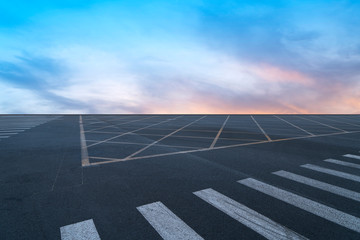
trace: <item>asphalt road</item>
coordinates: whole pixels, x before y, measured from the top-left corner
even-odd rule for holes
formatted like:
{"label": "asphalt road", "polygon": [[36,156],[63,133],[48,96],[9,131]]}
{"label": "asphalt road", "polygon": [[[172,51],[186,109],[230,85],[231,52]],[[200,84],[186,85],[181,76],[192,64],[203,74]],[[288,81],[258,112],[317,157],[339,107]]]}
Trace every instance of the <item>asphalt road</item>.
{"label": "asphalt road", "polygon": [[225,239],[360,239],[360,115],[161,115],[48,115],[28,116],[0,115],[0,239]]}

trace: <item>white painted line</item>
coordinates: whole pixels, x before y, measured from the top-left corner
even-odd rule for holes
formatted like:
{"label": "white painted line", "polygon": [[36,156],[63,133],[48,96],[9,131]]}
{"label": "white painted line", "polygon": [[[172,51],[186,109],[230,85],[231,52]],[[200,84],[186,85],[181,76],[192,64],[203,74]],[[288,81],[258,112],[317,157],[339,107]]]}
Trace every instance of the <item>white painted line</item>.
{"label": "white painted line", "polygon": [[10,137],[8,136],[0,136],[0,138],[4,138],[3,139]]}
{"label": "white painted line", "polygon": [[273,172],[275,175],[289,179],[306,185],[326,191],[340,196],[354,200],[360,202],[360,193],[355,192],[341,187],[336,186],[323,182],[310,178],[299,175],[285,171],[281,170],[282,171]]}
{"label": "white painted line", "polygon": [[69,225],[61,227],[60,230],[61,236],[61,240],[101,240],[101,239],[97,231],[94,223],[92,219],[88,220]]}
{"label": "white painted line", "polygon": [[23,128],[19,127],[12,127],[10,128],[1,128],[0,131],[12,131],[23,130],[21,131],[27,130],[32,128],[30,127]]}
{"label": "white painted line", "polygon": [[89,166],[90,164],[89,160],[87,147],[86,140],[84,132],[82,117],[80,114],[79,118],[80,132],[81,153],[82,165],[83,166]]}
{"label": "white painted line", "polygon": [[[212,149],[206,148],[202,148],[193,150],[189,150],[176,152],[157,154],[144,156],[135,157],[127,160],[145,159],[148,158],[159,157],[175,155],[192,153],[199,152],[209,151],[219,149],[224,149],[238,147],[251,145],[260,144],[265,144],[270,142],[266,140],[267,141],[262,141],[245,143],[229,145],[223,146],[215,147]],[[355,133],[359,133],[360,131],[355,131],[351,132],[346,132],[348,133],[340,132],[332,133],[316,135],[312,136],[304,136],[296,137],[281,139],[277,139],[270,141],[272,142],[276,142],[289,141],[294,140],[311,138],[327,136],[340,135]],[[124,161],[124,159],[115,158],[97,157],[89,157],[91,158],[98,159],[102,159],[109,160],[105,162],[101,162],[91,163],[91,165],[98,165],[111,163],[120,162]]]}
{"label": "white painted line", "polygon": [[14,132],[18,132],[16,133],[21,132],[22,132],[25,130],[0,130],[0,134],[3,133]]}
{"label": "white painted line", "polygon": [[301,165],[301,167],[302,167],[316,171],[331,175],[346,179],[358,182],[360,182],[360,176],[358,176],[342,172],[326,168],[310,164]]}
{"label": "white painted line", "polygon": [[306,211],[332,222],[352,230],[360,233],[360,219],[356,217],[346,213],[311,200],[307,198],[301,196],[281,189],[273,186],[251,178],[248,178],[237,182],[268,195],[292,205]]}
{"label": "white painted line", "polygon": [[137,119],[122,123],[110,125],[103,127],[92,129],[85,132],[90,132],[106,128],[112,127],[117,128],[118,126],[130,123],[144,120],[156,117],[157,116],[150,116],[152,117],[140,118],[142,119]]}
{"label": "white painted line", "polygon": [[[218,139],[234,141],[259,141],[262,139],[258,139],[240,138],[225,138],[219,137]],[[213,137],[202,137],[198,136],[180,135],[176,135],[171,137],[178,138],[186,138],[203,139],[213,139]],[[164,136],[164,134],[157,134],[141,133],[137,133],[137,135],[144,136]],[[92,134],[97,133],[116,134],[121,134],[126,132],[109,132],[97,131],[93,131]],[[184,132],[188,130],[184,129],[182,131]],[[175,129],[167,129],[170,130],[177,130]],[[160,130],[164,130],[166,129],[162,129]],[[225,132],[224,130],[223,132]]]}
{"label": "white painted line", "polygon": [[[360,127],[360,125],[355,124],[342,121],[338,121],[333,119],[327,118],[325,119],[336,122],[343,123],[354,126]],[[313,116],[319,118],[321,117],[318,116]],[[337,118],[339,118],[338,116]]]}
{"label": "white painted line", "polygon": [[351,154],[347,154],[342,156],[346,157],[355,159],[360,160],[360,156]]}
{"label": "white painted line", "polygon": [[19,133],[11,133],[7,132],[9,133],[0,133],[0,137],[2,135],[15,135]]}
{"label": "white painted line", "polygon": [[230,116],[231,115],[228,115],[222,126],[218,132],[215,138],[209,148],[211,149],[214,148],[215,145],[218,140],[220,135],[224,128]]}
{"label": "white painted line", "polygon": [[315,134],[313,134],[310,132],[309,132],[302,128],[293,124],[292,123],[287,121],[287,120],[284,119],[279,117],[279,116],[274,115],[275,117],[285,122],[298,129],[308,134],[313,136]]}
{"label": "white painted line", "polygon": [[96,121],[98,122],[93,122],[85,124],[84,125],[86,126],[100,123],[105,123],[102,121]]}
{"label": "white painted line", "polygon": [[136,155],[142,152],[152,146],[169,137],[174,134],[191,125],[206,117],[207,116],[203,116],[192,122],[174,131],[158,140],[153,142],[145,147],[126,157],[125,159],[127,159],[131,158]]}
{"label": "white painted line", "polygon": [[354,168],[360,169],[360,164],[358,164],[347,162],[334,159],[328,159],[324,160],[324,161],[340,165]]}
{"label": "white painted line", "polygon": [[135,130],[124,133],[121,134],[104,140],[98,142],[90,145],[87,147],[89,148],[96,145],[109,141],[122,136],[136,132],[150,127],[164,123],[170,121],[174,120],[180,117],[181,117],[183,116],[179,116],[173,119],[169,119],[153,124],[149,125],[145,127],[140,128]]}
{"label": "white painted line", "polygon": [[268,141],[273,141],[271,139],[266,133],[263,129],[251,114],[252,121],[253,120],[255,122],[258,127],[262,132],[264,134]]}
{"label": "white painted line", "polygon": [[159,234],[163,239],[168,240],[178,240],[176,239],[183,240],[199,240],[204,239],[200,236],[191,228],[163,204],[160,202],[156,202],[138,207],[137,209],[145,218]]}
{"label": "white painted line", "polygon": [[268,239],[274,240],[303,239],[308,239],[277,223],[253,210],[214,190],[209,188],[209,189],[202,190],[194,193],[197,196],[229,216],[248,227],[254,231]]}
{"label": "white painted line", "polygon": [[345,130],[334,127],[327,124],[321,123],[321,122],[310,119],[304,118],[305,117],[296,116],[299,118],[310,121],[317,123],[330,128],[341,131],[346,133],[349,131],[345,131]]}
{"label": "white painted line", "polygon": [[[122,144],[135,145],[146,146],[149,144],[145,143],[131,142],[114,141],[109,141],[105,143],[116,144]],[[198,149],[200,148],[194,147],[185,146],[177,145],[170,145],[162,144],[158,144],[156,145],[161,147],[178,148],[183,148],[194,149]],[[100,141],[92,140],[85,140],[88,142],[98,142]]]}

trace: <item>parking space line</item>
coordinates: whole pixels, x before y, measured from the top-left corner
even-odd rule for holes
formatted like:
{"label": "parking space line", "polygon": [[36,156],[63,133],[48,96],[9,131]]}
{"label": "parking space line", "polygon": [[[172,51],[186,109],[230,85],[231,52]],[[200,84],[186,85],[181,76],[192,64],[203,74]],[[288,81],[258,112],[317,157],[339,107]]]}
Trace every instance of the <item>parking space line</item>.
{"label": "parking space line", "polygon": [[168,119],[160,122],[149,125],[145,127],[144,127],[131,131],[115,136],[98,142],[90,145],[87,147],[89,148],[96,145],[109,141],[122,136],[139,131],[150,127],[154,126],[170,121],[174,120],[183,116],[179,116],[177,117],[172,119]]}
{"label": "parking space line", "polygon": [[[270,143],[269,141],[265,140],[262,141],[245,143],[229,145],[214,147],[213,149],[205,148],[198,148],[200,149],[182,151],[169,153],[164,153],[151,155],[134,157],[126,160],[133,160],[150,158],[157,157],[169,156],[174,155],[191,153],[207,151],[215,150],[220,149],[224,149],[238,147],[252,145],[259,144],[263,144]],[[283,139],[276,139],[271,141],[274,142],[278,142],[296,140],[310,138],[329,136],[355,133],[359,133],[360,131],[354,131],[352,132],[346,132],[348,133],[340,132],[330,133],[326,134],[322,134],[311,136],[305,136],[295,137]],[[104,159],[109,161],[103,162],[98,162],[92,163],[89,165],[98,165],[111,163],[120,162],[124,161],[124,159],[115,158],[99,157],[91,157],[89,158],[100,159]]]}
{"label": "parking space line", "polygon": [[90,165],[89,160],[87,147],[86,140],[84,132],[83,124],[82,115],[79,116],[80,134],[81,152],[81,158],[82,166],[88,166]]}
{"label": "parking space line", "polygon": [[231,115],[228,115],[219,131],[218,132],[212,143],[209,148],[211,149],[214,148],[214,147],[216,143],[219,138],[219,137],[225,126],[230,116]]}
{"label": "parking space line", "polygon": [[327,124],[321,123],[321,122],[310,119],[304,118],[305,117],[296,116],[296,117],[306,120],[317,123],[330,128],[341,131],[346,133],[349,131],[345,131],[345,130],[334,127]]}
{"label": "parking space line", "polygon": [[93,219],[92,219],[84,221],[65,226],[61,227],[60,230],[61,236],[61,240],[101,240],[101,239],[96,229]]}
{"label": "parking space line", "polygon": [[310,164],[303,164],[305,165],[301,165],[301,167],[316,171],[331,175],[342,178],[358,182],[360,182],[360,176],[358,176],[351,174],[339,171],[326,168]]}
{"label": "parking space line", "polygon": [[21,132],[25,131],[23,130],[19,130],[15,129],[17,130],[0,130],[0,133],[5,133],[14,132],[18,132],[16,133]]}
{"label": "parking space line", "polygon": [[[105,143],[118,144],[125,144],[136,145],[140,145],[145,146],[149,144],[145,143],[129,142],[127,142],[110,141],[109,141]],[[193,147],[177,145],[171,145],[161,144],[157,144],[157,146],[162,147],[179,148],[185,148],[194,149],[198,149],[197,147]],[[88,142],[97,142],[99,141],[93,140],[85,140]]]}
{"label": "parking space line", "polygon": [[340,196],[354,200],[360,202],[360,193],[336,186],[323,182],[310,178],[299,175],[289,172],[281,170],[282,171],[273,172],[275,175],[291,180],[310,186],[316,188],[335,194]]}
{"label": "parking space line", "polygon": [[[102,123],[106,123],[107,125],[107,121],[116,120],[120,120],[128,118],[124,116],[122,117],[118,116],[120,117],[117,117],[110,119],[103,120],[99,118],[100,117],[90,119],[91,120],[95,121],[95,122],[84,124],[84,126],[93,125],[93,124]],[[89,119],[85,119],[88,120],[89,120]],[[133,117],[132,115],[131,117]]]}
{"label": "parking space line", "polygon": [[351,154],[347,154],[342,156],[346,157],[355,159],[360,160],[360,156]]}
{"label": "parking space line", "polygon": [[323,161],[328,162],[344,166],[355,168],[360,169],[360,164],[358,164],[347,162],[334,159],[327,159]]}
{"label": "parking space line", "polygon": [[169,137],[185,128],[197,122],[206,117],[207,116],[203,116],[182,127],[174,131],[163,137],[158,140],[155,141],[143,148],[131,154],[124,159],[127,159],[132,158],[134,156],[144,151],[150,147]]}
{"label": "parking space line", "polygon": [[[342,121],[338,121],[333,119],[327,118],[326,119],[334,122],[343,123],[354,126],[360,127],[360,125],[346,122]],[[313,116],[321,119],[324,119],[318,116]]]}
{"label": "parking space line", "polygon": [[273,240],[277,240],[284,239],[282,240],[295,239],[308,239],[295,232],[281,225],[238,202],[210,188],[200,191],[194,192],[194,194],[211,205],[223,212],[234,219],[248,227],[254,231],[268,239]]}
{"label": "parking space line", "polygon": [[[152,117],[140,118],[142,119],[137,119],[122,123],[110,125],[103,127],[93,129],[85,131],[86,132],[90,132],[106,128],[110,127],[115,128],[119,127],[118,126],[130,123],[144,120],[156,117],[158,116],[150,116]],[[104,121],[103,121],[103,122],[107,123]]]}
{"label": "parking space line", "polygon": [[[257,135],[261,134],[262,136],[262,133],[258,133],[243,131],[231,131],[223,130],[223,133],[237,133],[242,134]],[[205,132],[212,133],[216,133],[219,131],[208,130],[204,130],[188,129],[184,129],[183,132]],[[149,128],[149,130],[156,130],[160,131],[164,130],[168,130],[172,131],[177,129],[175,128]],[[128,127],[123,127],[121,128],[125,130]],[[101,131],[91,131],[94,132],[103,132]],[[113,132],[109,132],[107,133],[111,133]],[[106,133],[105,131],[104,133]]]}
{"label": "parking space line", "polygon": [[295,125],[296,124],[292,124],[292,123],[287,121],[287,120],[284,119],[279,117],[280,116],[273,115],[280,120],[281,120],[300,130],[308,134],[313,136],[315,134],[310,133],[312,132],[307,131],[304,129],[300,127]]}
{"label": "parking space line", "polygon": [[238,181],[239,183],[258,191],[294,206],[313,214],[344,227],[360,233],[360,219],[356,217],[346,213],[322,204],[301,196],[284,190],[276,187],[257,180],[250,178]]}
{"label": "parking space line", "polygon": [[164,240],[173,240],[177,239],[182,240],[200,240],[204,239],[200,236],[190,227],[177,216],[169,209],[165,205],[160,202],[156,202],[138,207],[136,208],[152,226]]}
{"label": "parking space line", "polygon": [[[218,140],[225,140],[242,141],[258,141],[262,139],[256,139],[238,138],[229,138],[219,137]],[[171,137],[178,138],[186,138],[203,139],[213,139],[213,137],[202,137],[198,136],[180,135],[175,135]],[[165,135],[157,134],[156,134],[138,133],[137,134],[137,135],[144,136],[163,136]],[[97,133],[114,134],[120,134],[125,132],[99,132],[95,131],[90,133]],[[181,130],[184,131],[185,131],[185,129]],[[173,129],[171,130],[175,130],[177,129]]]}
{"label": "parking space line", "polygon": [[268,141],[273,141],[271,139],[266,133],[263,129],[251,114],[252,121],[253,120],[255,122],[258,127],[262,132],[264,134]]}

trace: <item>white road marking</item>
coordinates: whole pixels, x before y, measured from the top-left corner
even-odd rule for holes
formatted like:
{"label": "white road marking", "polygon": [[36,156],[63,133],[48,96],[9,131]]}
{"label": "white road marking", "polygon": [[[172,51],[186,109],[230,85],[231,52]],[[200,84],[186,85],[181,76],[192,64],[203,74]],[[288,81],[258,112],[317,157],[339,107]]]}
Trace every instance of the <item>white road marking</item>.
{"label": "white road marking", "polygon": [[252,121],[253,120],[255,122],[258,127],[262,132],[264,134],[268,141],[273,141],[271,139],[266,133],[263,129],[251,114]]}
{"label": "white road marking", "polygon": [[79,116],[80,134],[81,152],[82,166],[88,166],[90,165],[88,153],[87,147],[86,140],[84,132],[82,117],[82,115]]}
{"label": "white road marking", "polygon": [[5,133],[1,133],[0,131],[0,135],[14,135],[19,133],[9,133],[11,132]]}
{"label": "white road marking", "polygon": [[288,122],[288,121],[284,119],[279,117],[279,116],[274,115],[275,117],[285,122],[298,129],[308,134],[313,136],[315,134],[310,133],[312,132],[307,131],[304,129],[291,123],[292,122]]}
{"label": "white road marking", "polygon": [[[122,144],[137,145],[146,146],[149,144],[145,143],[131,142],[114,141],[109,141],[107,143],[118,144]],[[171,145],[161,144],[157,144],[157,146],[165,147],[176,148],[183,148],[194,149],[198,149],[200,148],[194,147],[185,146],[177,145]],[[98,142],[100,141],[92,140],[85,140],[88,142]]]}
{"label": "white road marking", "polygon": [[[355,124],[342,121],[338,121],[333,119],[327,118],[325,119],[336,122],[343,123],[354,126],[360,127],[360,125]],[[313,116],[319,118],[321,117],[318,116]]]}
{"label": "white road marking", "polygon": [[358,182],[360,182],[360,176],[353,175],[351,174],[338,171],[322,167],[310,164],[301,165],[301,167],[302,167],[316,171],[339,177],[350,180]]}
{"label": "white road marking", "polygon": [[[262,139],[258,139],[240,138],[225,138],[219,137],[218,139],[234,141],[258,141]],[[186,138],[203,139],[213,139],[213,137],[204,137],[198,136],[180,135],[176,135],[171,137],[178,138]],[[138,133],[135,135],[148,136],[164,136],[164,134],[156,134],[142,133]],[[90,133],[97,133],[116,134],[121,134],[126,132],[108,132],[98,131],[94,131]],[[167,129],[173,131],[178,129]],[[189,130],[183,129],[183,133],[184,132]],[[159,129],[162,130],[166,130],[164,129]],[[225,132],[224,130],[223,132]]]}
{"label": "white road marking", "polygon": [[[157,125],[174,120],[174,119],[168,119],[157,123],[146,126],[138,129],[121,134],[104,140],[98,142],[90,145],[87,147],[89,148],[96,145],[107,142],[108,141],[109,141],[122,136],[136,132],[150,127]],[[176,119],[181,117],[183,116],[179,116],[175,118]]]}
{"label": "white road marking", "polygon": [[211,149],[214,148],[215,145],[218,140],[220,135],[224,128],[230,116],[231,115],[228,115],[222,126],[218,132],[215,138],[209,148]]}
{"label": "white road marking", "polygon": [[10,136],[0,136],[0,138],[4,138],[2,139],[7,138]]}
{"label": "white road marking", "polygon": [[360,169],[360,164],[358,164],[347,162],[334,159],[328,159],[324,160],[324,161],[340,165],[354,168]]}
{"label": "white road marking", "polygon": [[334,127],[327,124],[321,123],[321,122],[310,119],[305,118],[298,116],[297,117],[299,118],[310,121],[317,123],[330,128],[341,131],[346,133],[349,131],[345,131],[345,130]]}
{"label": "white road marking", "polygon": [[[167,153],[158,154],[143,156],[134,157],[130,159],[126,159],[129,160],[144,159],[149,158],[167,156],[183,154],[199,152],[208,151],[219,149],[224,149],[238,147],[251,145],[260,144],[265,144],[270,142],[266,140],[266,141],[261,141],[253,142],[237,144],[222,146],[212,148],[214,149],[205,148],[201,148],[199,149],[182,151]],[[311,136],[304,136],[288,138],[271,140],[271,142],[276,142],[289,141],[294,140],[311,138],[327,136],[339,135],[355,133],[359,133],[360,131],[354,131],[352,132],[346,132],[348,133],[340,132],[322,134]],[[89,158],[109,160],[105,162],[101,162],[91,163],[91,165],[98,165],[111,163],[120,162],[124,161],[124,159],[115,158],[99,157],[91,157]]]}
{"label": "white road marking", "polygon": [[360,219],[356,217],[346,213],[322,204],[301,196],[281,189],[273,186],[251,178],[248,178],[237,182],[268,195],[292,205],[306,211],[332,222],[352,230],[360,233]]}
{"label": "white road marking", "polygon": [[137,208],[138,210],[152,226],[159,234],[163,239],[168,240],[180,240],[184,239],[189,240],[199,240],[204,239],[200,236],[191,228],[163,204],[160,202],[156,202],[138,207]]}
{"label": "white road marking", "polygon": [[84,221],[65,226],[61,227],[60,230],[61,236],[61,240],[101,240],[101,239],[97,231],[94,223],[92,219]]}
{"label": "white road marking", "polygon": [[360,160],[360,156],[351,154],[347,154],[342,156],[346,157],[355,159]]}
{"label": "white road marking", "polygon": [[205,201],[226,214],[241,223],[248,227],[254,231],[268,239],[274,240],[278,240],[283,239],[283,240],[294,239],[308,239],[277,223],[253,210],[214,190],[209,188],[201,191],[194,192],[194,194]]}
{"label": "white road marking", "polygon": [[[152,146],[169,137],[174,134],[191,125],[206,117],[207,116],[204,116],[178,129],[163,137],[158,140],[155,141],[143,148],[139,150],[134,153],[133,153],[125,158],[126,159],[132,158],[134,156],[142,152]],[[169,119],[172,120],[174,119]]]}
{"label": "white road marking", "polygon": [[111,127],[116,128],[121,125],[122,125],[134,122],[145,120],[147,119],[157,117],[155,116],[150,116],[152,117],[140,118],[142,119],[137,119],[122,123],[110,125],[103,127],[101,127],[93,129],[86,131],[84,132],[90,132],[102,129]]}
{"label": "white road marking", "polygon": [[306,185],[326,191],[340,196],[354,200],[360,202],[360,193],[336,186],[323,182],[313,179],[299,175],[285,171],[281,170],[282,171],[273,172],[275,175],[289,179]]}
{"label": "white road marking", "polygon": [[9,131],[15,130],[13,131],[19,130],[23,130],[21,131],[26,130],[27,130],[31,128],[32,127],[10,127],[8,128],[0,128],[0,131],[6,131],[11,130]]}
{"label": "white road marking", "polygon": [[23,130],[0,130],[0,133],[4,133],[15,132],[13,133],[17,132],[16,133],[25,131]]}

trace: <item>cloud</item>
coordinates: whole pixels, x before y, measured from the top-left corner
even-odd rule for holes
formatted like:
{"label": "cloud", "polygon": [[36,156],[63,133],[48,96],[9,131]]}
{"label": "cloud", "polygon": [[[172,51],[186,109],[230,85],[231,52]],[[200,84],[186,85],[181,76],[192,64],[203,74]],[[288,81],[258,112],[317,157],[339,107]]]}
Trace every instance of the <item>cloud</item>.
{"label": "cloud", "polygon": [[[63,111],[67,112],[73,109],[80,109],[85,107],[78,102],[52,93],[51,89],[61,86],[66,83],[66,74],[68,74],[66,68],[58,61],[53,59],[41,57],[33,57],[27,54],[16,58],[17,62],[0,62],[0,82],[3,86],[4,90],[7,94],[2,95],[0,99],[4,101],[10,95],[14,94],[14,98],[18,98],[20,92],[24,92],[26,97],[23,99],[19,99],[25,106],[29,105],[26,99],[33,99],[29,102],[39,102],[44,101],[44,105],[50,105],[50,103],[57,107],[59,112]],[[18,104],[7,104],[1,107],[8,112],[16,112],[18,108]],[[32,105],[32,107],[24,108],[26,112],[39,112],[40,107],[37,105]]]}
{"label": "cloud", "polygon": [[[209,1],[177,2],[155,1],[150,3],[138,2],[93,2],[74,6],[60,3],[44,5],[42,10],[33,8],[25,14],[20,22],[0,29],[0,48],[3,52],[0,63],[0,82],[7,93],[0,97],[2,112],[33,112],[37,111],[100,113],[324,113],[359,112],[360,72],[360,32],[355,24],[358,18],[352,14],[359,6],[346,2],[326,4],[328,1],[303,1],[299,3],[284,1],[269,4],[262,1]],[[18,100],[18,105],[6,104],[9,97]],[[45,106],[54,106],[39,109],[37,105],[43,101]],[[23,91],[26,101],[19,98]],[[21,101],[26,108],[19,108]]]}

